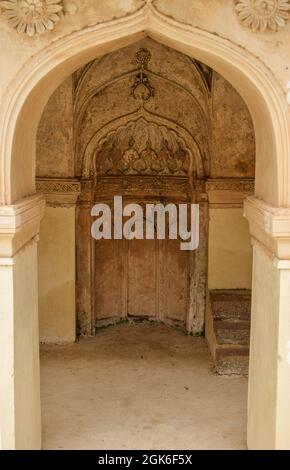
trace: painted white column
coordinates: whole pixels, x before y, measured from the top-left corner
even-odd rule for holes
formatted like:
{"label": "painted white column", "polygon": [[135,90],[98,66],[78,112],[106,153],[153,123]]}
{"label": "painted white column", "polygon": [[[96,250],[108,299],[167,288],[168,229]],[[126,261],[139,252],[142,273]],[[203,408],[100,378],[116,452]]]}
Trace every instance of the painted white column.
{"label": "painted white column", "polygon": [[290,344],[290,210],[270,207],[253,198],[248,198],[245,204],[245,214],[249,221],[253,245],[253,272],[251,334],[248,405],[248,449],[290,449],[290,408],[289,404],[290,390],[290,362],[289,358]]}
{"label": "painted white column", "polygon": [[283,261],[277,261],[277,269],[279,269],[280,276],[280,300],[279,331],[278,356],[277,387],[277,406],[276,449],[290,449],[290,406],[289,402],[290,392],[290,261]]}
{"label": "painted white column", "polygon": [[40,389],[39,358],[38,301],[37,282],[37,238],[39,230],[39,224],[44,208],[44,202],[41,197],[35,196],[24,200],[14,206],[0,206],[0,401],[1,441],[2,449],[41,449]]}

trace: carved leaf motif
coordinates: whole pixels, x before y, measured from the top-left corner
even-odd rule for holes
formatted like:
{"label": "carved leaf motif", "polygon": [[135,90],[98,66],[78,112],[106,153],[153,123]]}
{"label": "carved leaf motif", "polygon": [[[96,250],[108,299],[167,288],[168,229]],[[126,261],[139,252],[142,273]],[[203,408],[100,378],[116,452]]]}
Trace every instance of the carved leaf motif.
{"label": "carved leaf motif", "polygon": [[183,141],[179,138],[175,132],[162,126],[147,122],[143,117],[135,122],[129,123],[125,128],[121,128],[111,133],[100,143],[96,152],[96,170],[98,175],[163,175],[188,176],[190,161],[190,154]]}

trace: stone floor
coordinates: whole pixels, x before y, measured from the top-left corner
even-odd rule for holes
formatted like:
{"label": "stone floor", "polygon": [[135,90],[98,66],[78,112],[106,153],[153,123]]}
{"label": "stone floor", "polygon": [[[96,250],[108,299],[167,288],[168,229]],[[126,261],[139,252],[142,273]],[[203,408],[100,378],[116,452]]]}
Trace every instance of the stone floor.
{"label": "stone floor", "polygon": [[43,444],[44,449],[175,449],[246,449],[246,413],[247,379],[232,376],[220,377],[212,373],[212,362],[204,339],[191,337],[163,325],[141,324],[125,324],[100,330],[95,338],[82,339],[75,344],[64,346],[43,346],[41,353]]}

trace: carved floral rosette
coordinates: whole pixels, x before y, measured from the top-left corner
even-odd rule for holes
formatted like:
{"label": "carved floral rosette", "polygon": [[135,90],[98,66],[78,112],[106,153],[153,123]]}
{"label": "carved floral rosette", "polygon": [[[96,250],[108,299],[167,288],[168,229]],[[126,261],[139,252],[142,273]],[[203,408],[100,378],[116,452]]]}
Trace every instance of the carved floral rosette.
{"label": "carved floral rosette", "polygon": [[2,0],[0,2],[0,6],[3,12],[4,16],[8,17],[9,24],[19,33],[26,34],[31,37],[37,34],[40,34],[54,29],[55,25],[60,19],[60,15],[63,10],[63,0]]}
{"label": "carved floral rosette", "polygon": [[254,32],[263,32],[270,31],[274,32],[283,28],[290,16],[290,4],[289,0],[235,0],[235,9],[241,24],[249,28]]}

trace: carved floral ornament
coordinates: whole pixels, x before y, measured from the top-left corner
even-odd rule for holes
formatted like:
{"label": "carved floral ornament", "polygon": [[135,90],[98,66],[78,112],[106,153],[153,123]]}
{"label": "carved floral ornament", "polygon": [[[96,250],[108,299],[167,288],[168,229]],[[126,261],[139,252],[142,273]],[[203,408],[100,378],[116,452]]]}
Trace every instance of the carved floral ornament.
{"label": "carved floral ornament", "polygon": [[254,32],[263,32],[270,31],[274,32],[283,28],[290,17],[290,0],[235,0],[235,9],[241,24],[249,28]]}
{"label": "carved floral ornament", "polygon": [[92,163],[90,160],[88,167],[85,163],[83,170],[83,177],[89,177],[93,175],[117,175],[121,176],[126,175],[149,175],[180,176],[187,177],[190,169],[191,153],[182,138],[173,130],[163,126],[148,122],[142,117],[135,122],[129,122],[126,126],[122,126],[110,133],[98,143],[98,147],[95,156],[94,169],[90,168]]}
{"label": "carved floral ornament", "polygon": [[144,105],[144,102],[148,101],[150,98],[154,97],[154,89],[151,85],[149,78],[145,72],[148,68],[149,64],[151,60],[151,55],[150,51],[146,48],[140,48],[135,55],[135,61],[138,68],[139,72],[136,77],[134,84],[132,88],[132,94],[134,98]]}
{"label": "carved floral ornament", "polygon": [[23,33],[32,36],[53,30],[56,23],[60,20],[60,16],[64,8],[62,0],[0,0],[0,6],[3,12],[4,16],[8,17],[9,24],[19,33]]}
{"label": "carved floral ornament", "polygon": [[[0,13],[7,17],[10,25],[19,33],[25,34],[29,36],[34,36],[54,29],[55,25],[59,22],[62,14],[76,14],[78,9],[76,4],[67,0],[0,0]],[[290,0],[233,0],[236,12],[241,24],[249,28],[254,32],[278,31],[283,28],[290,17]],[[154,6],[153,0],[144,0],[144,7]]]}

